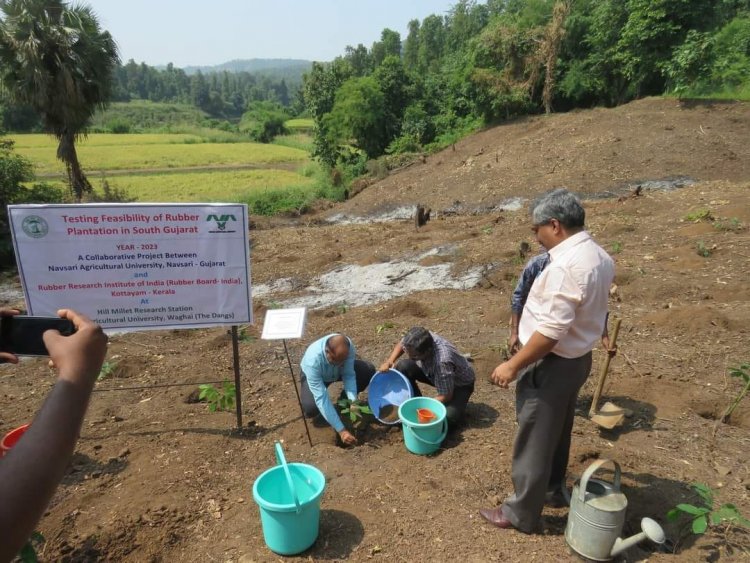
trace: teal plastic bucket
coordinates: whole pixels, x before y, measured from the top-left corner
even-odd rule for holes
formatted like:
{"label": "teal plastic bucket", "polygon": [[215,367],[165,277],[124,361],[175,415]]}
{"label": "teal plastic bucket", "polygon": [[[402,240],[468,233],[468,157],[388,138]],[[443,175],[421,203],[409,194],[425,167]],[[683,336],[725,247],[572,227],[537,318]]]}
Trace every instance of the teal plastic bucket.
{"label": "teal plastic bucket", "polygon": [[275,442],[275,452],[278,465],[263,472],[255,481],[253,487],[253,498],[259,507],[264,539],[267,546],[274,552],[281,555],[293,555],[305,551],[316,541],[319,531],[320,509],[320,501],[325,488],[325,475],[314,466],[302,463],[287,463],[280,443]]}
{"label": "teal plastic bucket", "polygon": [[401,404],[413,396],[413,389],[408,379],[399,370],[392,369],[382,372],[378,372],[373,375],[367,388],[368,398],[368,404],[374,415],[381,423],[391,425],[399,423],[398,408]]}
{"label": "teal plastic bucket", "polygon": [[[402,423],[405,446],[410,452],[420,455],[427,455],[437,451],[445,438],[448,431],[445,406],[440,401],[426,397],[416,397],[407,400],[399,406],[399,417]],[[436,417],[434,421],[427,423],[419,423],[417,409],[428,409],[434,413]]]}

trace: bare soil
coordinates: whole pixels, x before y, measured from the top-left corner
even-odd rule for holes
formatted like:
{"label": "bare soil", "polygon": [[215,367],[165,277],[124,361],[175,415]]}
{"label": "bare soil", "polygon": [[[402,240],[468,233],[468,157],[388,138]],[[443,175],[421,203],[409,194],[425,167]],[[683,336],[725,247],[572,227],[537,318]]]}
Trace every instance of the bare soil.
{"label": "bare soil", "polygon": [[[309,425],[314,447],[308,445],[281,343],[258,340],[264,312],[273,296],[255,300],[257,324],[248,331],[253,338],[240,342],[244,427],[237,433],[234,413],[210,413],[204,403],[185,401],[200,381],[232,380],[232,345],[224,329],[132,333],[112,337],[108,359],[117,369],[97,386],[71,467],[39,527],[46,540],[42,561],[278,561],[265,545],[251,486],[261,472],[274,465],[273,442],[281,439],[288,459],[317,466],[328,478],[322,504],[320,536],[313,547],[291,561],[545,561],[574,560],[563,537],[568,509],[545,509],[546,532],[534,536],[492,528],[479,518],[477,509],[495,505],[511,492],[510,465],[514,428],[514,393],[490,385],[488,375],[501,358],[507,335],[510,293],[522,265],[517,253],[521,241],[532,242],[525,212],[439,215],[417,231],[412,221],[352,225],[324,224],[329,213],[374,214],[385,207],[417,204],[442,210],[457,201],[486,206],[510,197],[528,197],[561,184],[589,195],[666,176],[688,175],[698,183],[670,192],[647,190],[640,197],[593,199],[586,202],[588,228],[617,261],[617,275],[610,310],[624,320],[602,399],[629,409],[630,416],[614,431],[602,431],[586,417],[603,355],[596,349],[592,375],[582,391],[571,451],[570,484],[598,456],[617,460],[623,468],[623,488],[629,502],[625,534],[637,533],[641,517],[650,516],[665,525],[674,554],[643,544],[626,552],[623,561],[730,561],[748,558],[750,537],[740,529],[723,529],[698,537],[686,536],[664,516],[676,503],[697,501],[688,484],[702,481],[715,489],[720,502],[731,502],[750,516],[750,477],[746,460],[750,437],[750,398],[742,402],[727,424],[716,422],[741,386],[726,370],[748,360],[750,304],[750,148],[750,107],[746,104],[681,104],[673,100],[646,99],[619,108],[531,118],[489,129],[370,187],[345,204],[296,221],[262,221],[252,233],[254,282],[268,284],[280,278],[298,278],[300,287],[339,266],[400,260],[448,244],[459,250],[441,258],[459,275],[472,267],[487,267],[478,285],[470,290],[430,290],[360,307],[331,307],[310,311],[305,339],[288,343],[295,365],[311,340],[330,331],[350,334],[362,358],[380,364],[404,330],[422,324],[454,341],[472,359],[479,378],[463,430],[450,434],[436,456],[421,457],[406,452],[399,427],[371,423],[360,446],[344,449],[336,446],[332,429]],[[0,432],[30,421],[55,379],[43,360],[29,360],[17,367],[0,366]],[[715,221],[690,222],[685,216],[709,208]],[[193,385],[142,388],[181,381]]]}

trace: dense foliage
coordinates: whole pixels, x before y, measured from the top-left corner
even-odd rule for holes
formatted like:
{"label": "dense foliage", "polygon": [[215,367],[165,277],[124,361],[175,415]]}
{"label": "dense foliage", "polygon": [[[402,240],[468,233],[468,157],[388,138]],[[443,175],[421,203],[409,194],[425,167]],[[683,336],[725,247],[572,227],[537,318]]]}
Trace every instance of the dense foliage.
{"label": "dense foliage", "polygon": [[63,200],[63,195],[60,190],[47,184],[40,183],[29,186],[34,178],[32,165],[27,159],[15,153],[13,141],[2,136],[2,132],[0,130],[0,267],[5,267],[13,263],[13,253],[7,221],[7,205],[17,203],[55,203]]}
{"label": "dense foliage", "polygon": [[81,5],[72,6],[61,0],[1,0],[0,5],[2,16],[0,28],[0,79],[11,100],[29,106],[39,115],[43,129],[58,140],[57,157],[65,163],[71,188],[78,200],[92,188],[79,164],[75,143],[86,130],[95,111],[109,103],[112,91],[112,72],[119,59],[116,45],[110,34],[100,29],[98,21],[90,7]]}
{"label": "dense foliage", "polygon": [[386,153],[423,150],[453,142],[457,136],[480,125],[521,114],[623,103],[637,97],[672,93],[682,96],[706,95],[747,96],[750,85],[750,0],[487,0],[485,4],[470,0],[459,0],[445,16],[433,15],[409,22],[407,38],[387,28],[370,48],[364,45],[350,46],[331,63],[316,63],[304,79],[303,94],[306,108],[315,122],[314,155],[329,166],[359,164],[363,158],[375,158]]}

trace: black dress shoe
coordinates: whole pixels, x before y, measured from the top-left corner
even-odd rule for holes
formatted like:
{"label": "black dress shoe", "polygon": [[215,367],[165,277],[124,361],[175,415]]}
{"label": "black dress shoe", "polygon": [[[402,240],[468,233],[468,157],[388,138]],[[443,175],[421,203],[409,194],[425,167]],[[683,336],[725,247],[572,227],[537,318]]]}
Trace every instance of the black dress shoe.
{"label": "black dress shoe", "polygon": [[513,528],[512,522],[503,515],[501,507],[497,507],[493,509],[480,509],[479,512],[483,518],[496,527],[503,529]]}

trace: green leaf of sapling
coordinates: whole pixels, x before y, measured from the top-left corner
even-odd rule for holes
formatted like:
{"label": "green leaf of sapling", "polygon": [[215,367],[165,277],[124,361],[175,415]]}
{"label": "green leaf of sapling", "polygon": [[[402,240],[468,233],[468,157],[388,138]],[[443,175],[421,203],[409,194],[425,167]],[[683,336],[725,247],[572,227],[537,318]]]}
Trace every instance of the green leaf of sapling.
{"label": "green leaf of sapling", "polygon": [[692,530],[694,534],[703,534],[707,530],[708,524],[708,520],[705,514],[693,520],[692,526]]}

